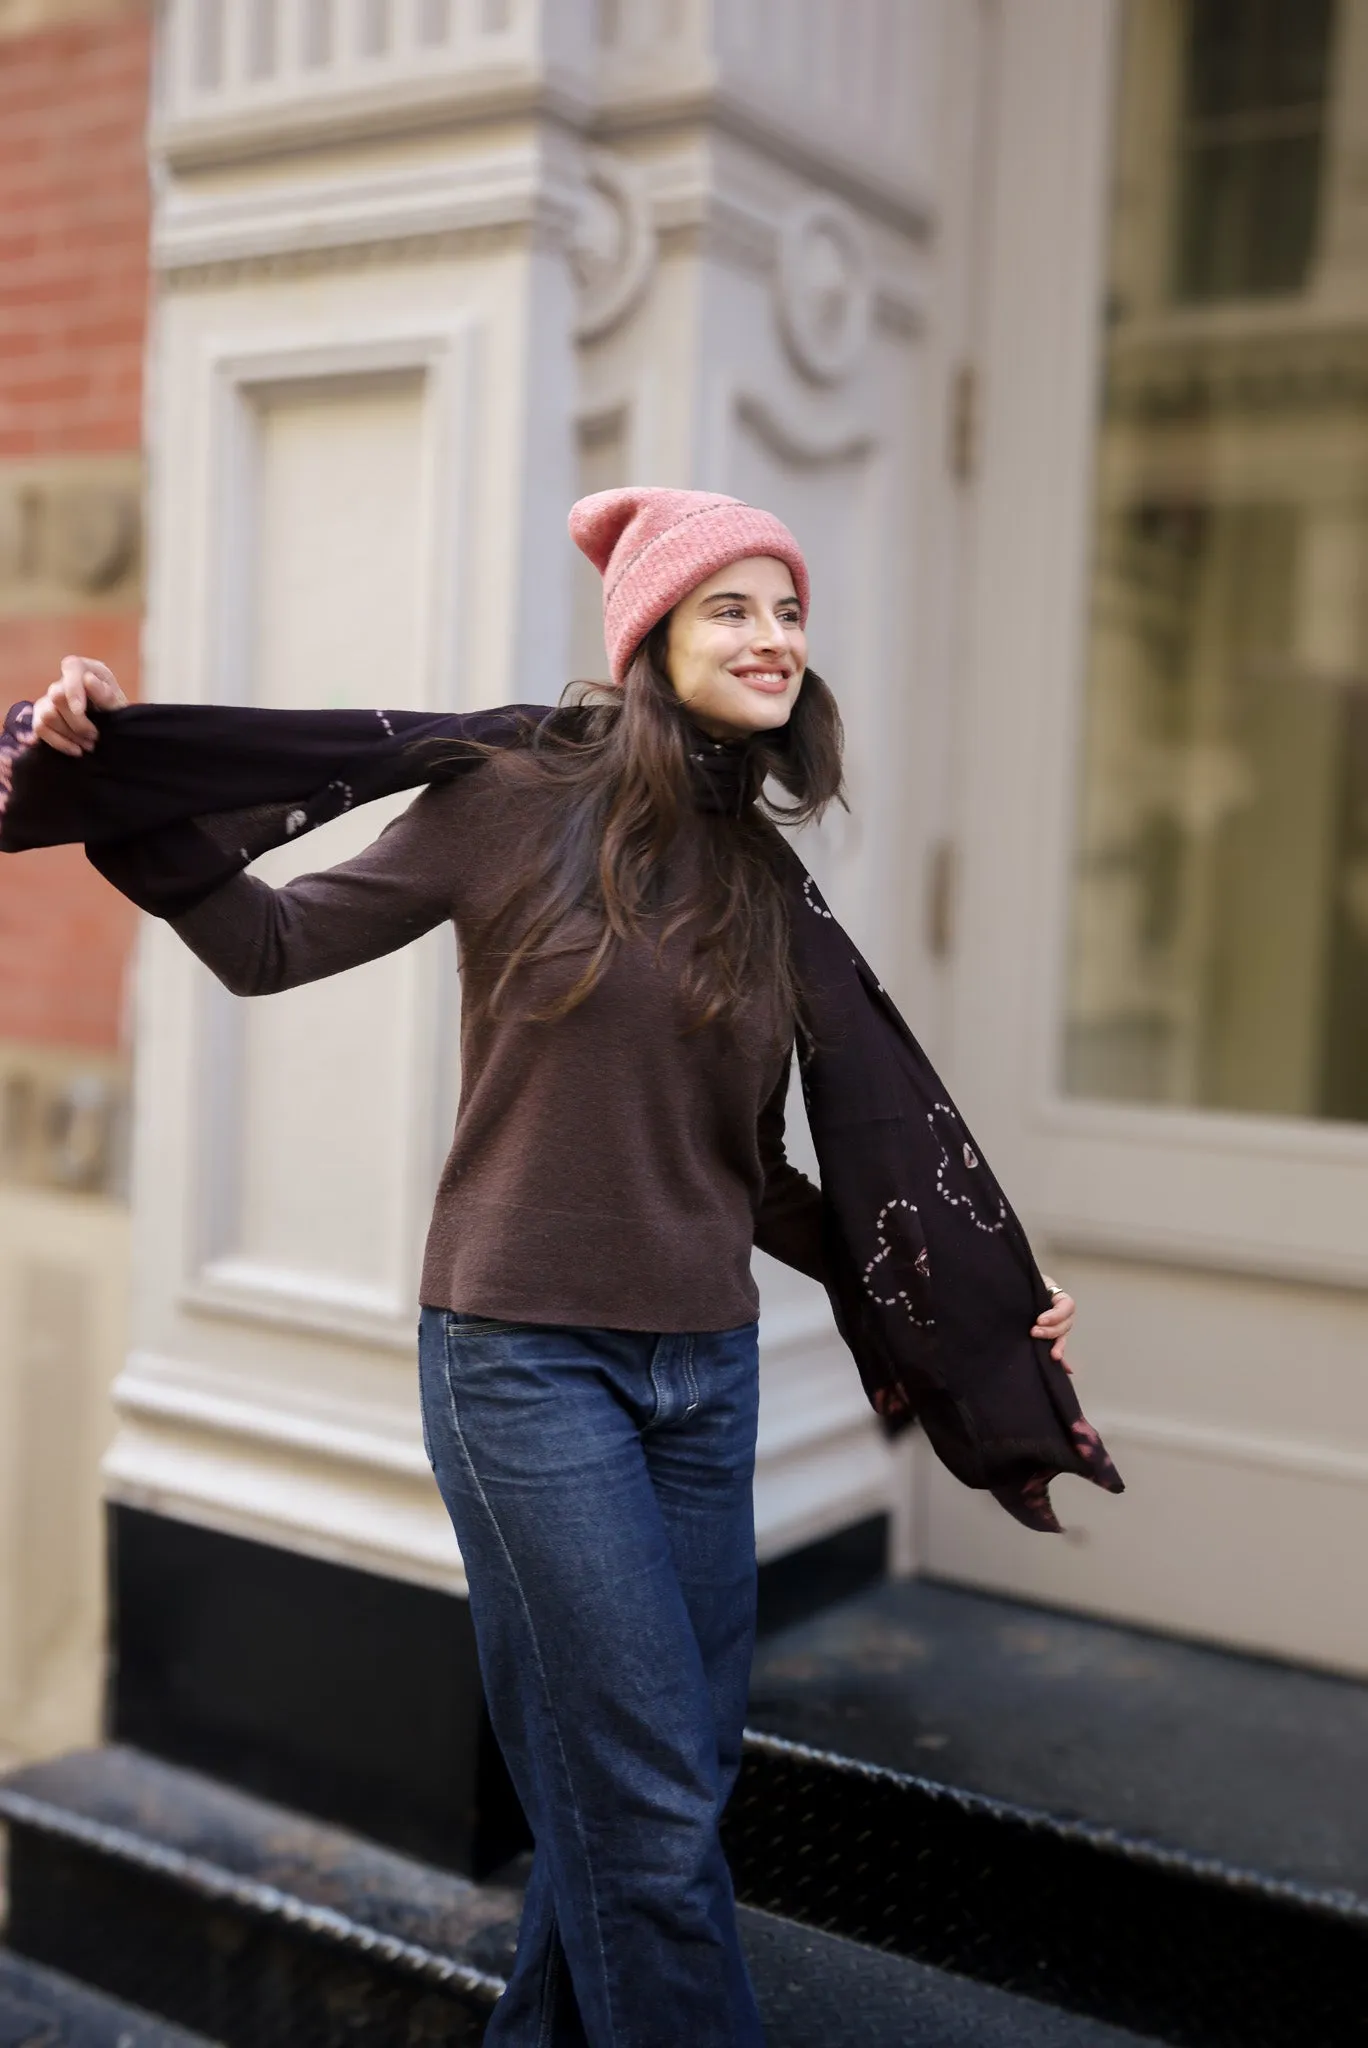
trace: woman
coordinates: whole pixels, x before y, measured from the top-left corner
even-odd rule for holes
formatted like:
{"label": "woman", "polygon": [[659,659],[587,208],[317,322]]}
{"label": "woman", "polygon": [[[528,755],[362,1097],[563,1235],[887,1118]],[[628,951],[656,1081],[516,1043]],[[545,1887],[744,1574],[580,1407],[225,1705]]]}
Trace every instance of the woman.
{"label": "woman", "polygon": [[[542,726],[535,744],[494,753],[474,772],[430,788],[359,858],[276,891],[242,873],[174,923],[185,942],[239,995],[275,992],[387,953],[451,918],[463,957],[462,1103],[425,1253],[419,1345],[424,1439],[464,1557],[490,1713],[537,1843],[513,1976],[488,2030],[489,2043],[719,2048],[763,2039],[738,1937],[718,1821],[738,1770],[754,1630],[755,1564],[751,1495],[757,1407],[757,1298],[749,1267],[752,1242],[821,1279],[821,1194],[783,1159],[784,1102],[797,1013],[780,838],[761,785],[770,777],[787,792],[791,822],[814,820],[841,793],[840,722],[830,691],[806,666],[807,571],[795,538],[769,513],[703,493],[628,489],[583,500],[571,514],[572,535],[601,571],[613,688]],[[85,708],[123,702],[108,671],[73,659],[34,713],[33,730],[58,752],[83,753],[98,736]],[[1059,1293],[1031,1331],[1061,1358],[1074,1304]]]}

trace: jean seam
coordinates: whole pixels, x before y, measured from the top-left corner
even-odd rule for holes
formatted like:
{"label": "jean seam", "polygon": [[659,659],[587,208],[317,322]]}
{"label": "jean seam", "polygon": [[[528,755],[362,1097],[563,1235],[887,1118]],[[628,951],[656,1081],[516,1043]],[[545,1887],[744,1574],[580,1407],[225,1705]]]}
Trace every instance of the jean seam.
{"label": "jean seam", "polygon": [[[616,2040],[611,1983],[603,1939],[601,1917],[587,1837],[532,1616],[516,1565],[470,1455],[459,1417],[448,1338],[453,1325],[444,1319],[442,1355],[452,1426],[471,1485],[493,1531],[514,1586],[531,1645],[534,1662],[569,1797],[570,1809],[584,1864],[602,1978],[610,2035]],[[604,2048],[612,2048],[611,2040]]]}
{"label": "jean seam", "polygon": [[558,1932],[553,1909],[551,1916],[551,1928],[548,1940],[546,1962],[543,1974],[541,2006],[538,2034],[538,2048],[554,2048],[553,2030],[555,2025],[556,2009],[560,1978],[561,1956]]}
{"label": "jean seam", "polygon": [[689,1396],[683,1419],[688,1420],[696,1411],[701,1403],[694,1366],[695,1338],[690,1334],[685,1338],[684,1369]]}
{"label": "jean seam", "polygon": [[657,1363],[663,1338],[658,1337],[650,1352],[649,1375],[654,1398],[654,1405],[652,1415],[644,1425],[639,1433],[643,1436],[659,1425],[662,1419],[662,1410],[666,1403],[666,1399],[657,1376]]}

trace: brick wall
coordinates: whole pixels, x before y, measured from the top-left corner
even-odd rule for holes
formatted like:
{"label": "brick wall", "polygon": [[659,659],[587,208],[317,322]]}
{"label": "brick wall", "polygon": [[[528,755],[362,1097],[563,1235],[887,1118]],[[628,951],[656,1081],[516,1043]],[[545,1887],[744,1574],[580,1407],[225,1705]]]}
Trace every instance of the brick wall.
{"label": "brick wall", "polygon": [[[28,562],[52,505],[82,507],[82,491],[105,494],[95,511],[108,516],[110,456],[135,455],[141,440],[141,385],[148,285],[145,133],[150,41],[149,9],[116,1],[74,10],[27,8],[9,34],[0,0],[0,705],[38,692],[55,673],[63,652],[80,652],[109,661],[132,696],[136,692],[141,579],[136,561],[110,580],[96,562],[83,579]],[[0,860],[0,1039],[108,1050],[121,1040],[125,969],[135,921],[127,905],[94,874],[77,848]]]}

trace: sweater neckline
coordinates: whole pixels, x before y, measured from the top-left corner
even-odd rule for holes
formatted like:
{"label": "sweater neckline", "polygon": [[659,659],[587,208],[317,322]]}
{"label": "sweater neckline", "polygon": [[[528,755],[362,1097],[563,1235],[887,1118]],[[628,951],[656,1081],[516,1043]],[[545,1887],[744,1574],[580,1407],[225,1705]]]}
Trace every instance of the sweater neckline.
{"label": "sweater neckline", "polygon": [[740,817],[756,793],[756,740],[720,741],[699,731],[690,735],[688,761],[695,808],[706,813]]}

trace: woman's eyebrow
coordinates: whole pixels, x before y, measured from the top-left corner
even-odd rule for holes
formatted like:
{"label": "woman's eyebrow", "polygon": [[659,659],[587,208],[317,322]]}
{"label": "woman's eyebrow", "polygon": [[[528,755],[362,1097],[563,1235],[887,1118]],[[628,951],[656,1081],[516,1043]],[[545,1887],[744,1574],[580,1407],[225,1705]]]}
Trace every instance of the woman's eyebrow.
{"label": "woman's eyebrow", "polygon": [[[709,593],[703,603],[726,602],[749,603],[753,601],[752,593],[721,591]],[[796,605],[798,601],[796,595],[792,593],[776,601],[778,605]]]}

